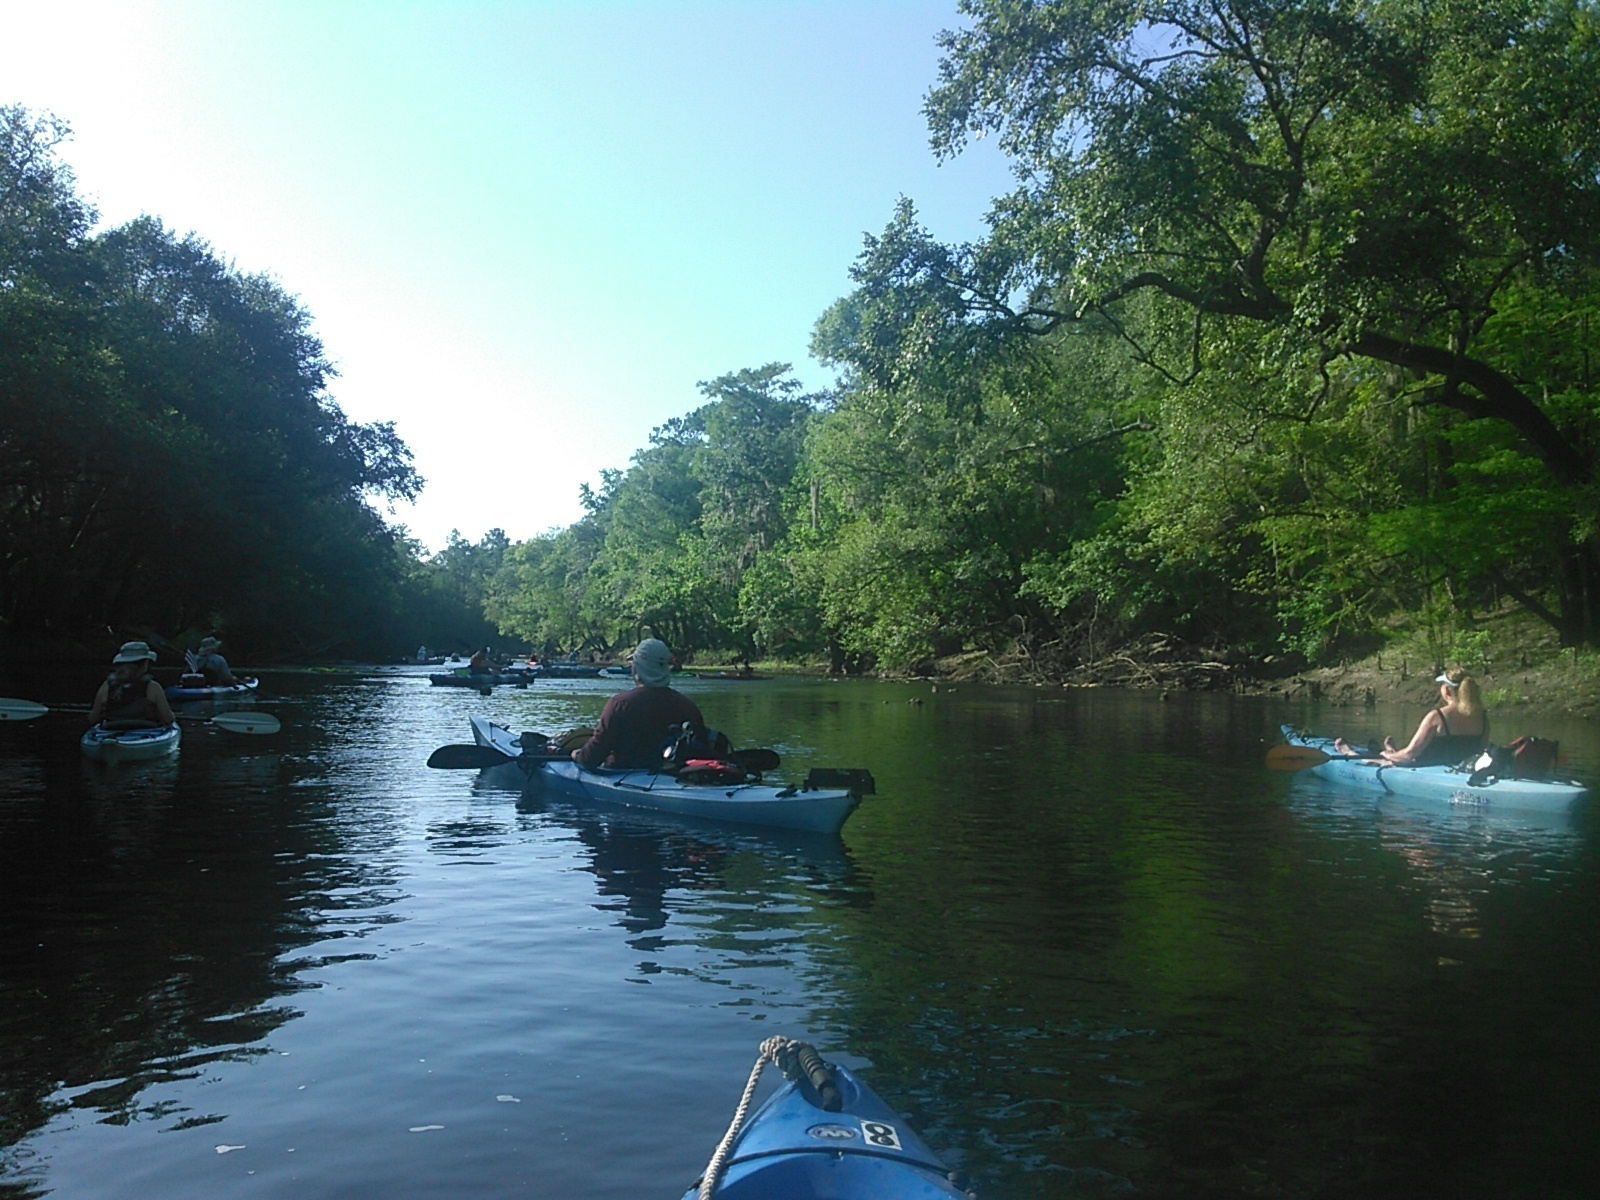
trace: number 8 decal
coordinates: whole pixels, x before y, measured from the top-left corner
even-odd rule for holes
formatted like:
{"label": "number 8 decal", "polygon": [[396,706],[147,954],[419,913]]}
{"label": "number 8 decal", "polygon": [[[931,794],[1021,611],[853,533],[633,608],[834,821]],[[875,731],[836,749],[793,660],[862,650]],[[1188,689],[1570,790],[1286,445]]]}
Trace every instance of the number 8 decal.
{"label": "number 8 decal", "polygon": [[898,1150],[902,1149],[898,1134],[894,1126],[882,1122],[862,1121],[862,1128],[867,1144],[877,1147]]}

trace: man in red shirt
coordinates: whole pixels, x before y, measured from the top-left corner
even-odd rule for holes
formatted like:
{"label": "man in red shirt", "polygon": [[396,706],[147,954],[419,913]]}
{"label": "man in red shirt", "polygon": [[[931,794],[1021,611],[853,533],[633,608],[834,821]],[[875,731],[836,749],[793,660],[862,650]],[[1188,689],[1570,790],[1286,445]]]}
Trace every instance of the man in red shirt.
{"label": "man in red shirt", "polygon": [[612,697],[604,706],[594,732],[585,744],[572,752],[571,758],[583,767],[655,768],[661,766],[663,744],[672,725],[687,721],[704,724],[701,712],[691,699],[670,687],[671,653],[665,643],[652,637],[641,641],[632,656],[631,668],[635,686]]}

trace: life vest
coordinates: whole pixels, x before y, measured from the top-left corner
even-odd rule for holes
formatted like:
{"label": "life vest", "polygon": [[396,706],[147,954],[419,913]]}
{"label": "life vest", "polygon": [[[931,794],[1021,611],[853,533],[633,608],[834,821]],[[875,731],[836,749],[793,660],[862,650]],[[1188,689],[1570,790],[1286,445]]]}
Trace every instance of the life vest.
{"label": "life vest", "polygon": [[108,693],[102,717],[103,721],[144,721],[155,723],[160,722],[160,716],[153,701],[148,697],[148,690],[154,680],[147,671],[132,679],[124,681],[113,672],[107,679]]}

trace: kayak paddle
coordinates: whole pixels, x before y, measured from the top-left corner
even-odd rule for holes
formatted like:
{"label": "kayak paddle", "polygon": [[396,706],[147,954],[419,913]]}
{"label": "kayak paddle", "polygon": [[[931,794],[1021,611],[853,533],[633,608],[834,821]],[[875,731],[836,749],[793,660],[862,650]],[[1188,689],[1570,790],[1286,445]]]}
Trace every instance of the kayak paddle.
{"label": "kayak paddle", "polygon": [[[265,713],[241,711],[222,713],[209,718],[196,716],[178,715],[177,719],[212,724],[231,732],[261,735],[275,733],[281,729],[281,723],[274,717]],[[13,720],[31,720],[52,712],[52,708],[33,701],[0,697],[0,721]],[[87,709],[59,709],[55,711],[87,712]]]}
{"label": "kayak paddle", "polygon": [[1270,769],[1289,771],[1311,768],[1330,761],[1334,757],[1318,749],[1310,746],[1281,744],[1272,746],[1266,753],[1266,764]]}
{"label": "kayak paddle", "polygon": [[468,744],[452,744],[440,747],[431,754],[426,765],[436,769],[484,769],[507,764],[517,761],[516,757],[505,754],[493,747]]}
{"label": "kayak paddle", "polygon": [[508,755],[492,747],[469,744],[451,744],[436,749],[427,760],[427,767],[438,769],[485,769],[512,763],[536,763],[566,761],[570,756],[566,754],[536,754],[525,752],[519,755]]}
{"label": "kayak paddle", "polygon": [[48,713],[50,709],[46,706],[33,701],[0,697],[0,721],[22,721],[34,719]]}
{"label": "kayak paddle", "polygon": [[256,712],[239,711],[221,713],[208,718],[178,714],[176,719],[184,721],[193,721],[216,726],[230,732],[259,735],[278,733],[282,727],[280,721],[269,714]]}

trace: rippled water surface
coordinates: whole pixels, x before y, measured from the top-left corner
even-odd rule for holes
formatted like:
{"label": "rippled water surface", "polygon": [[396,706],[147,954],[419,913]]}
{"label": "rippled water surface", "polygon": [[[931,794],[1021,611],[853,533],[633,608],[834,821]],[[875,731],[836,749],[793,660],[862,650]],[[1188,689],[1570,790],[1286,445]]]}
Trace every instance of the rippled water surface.
{"label": "rippled water surface", "polygon": [[[776,833],[584,806],[522,790],[496,773],[427,771],[429,750],[469,739],[469,713],[549,731],[592,719],[613,686],[588,680],[479,694],[431,687],[420,670],[380,670],[266,674],[260,705],[284,722],[272,738],[192,725],[174,762],[106,770],[79,761],[74,714],[0,728],[0,1195],[80,1197],[676,1197],[694,1180],[726,1125],[761,1038],[800,1035],[864,1074],[985,1197],[1589,1197],[1600,1162],[1600,883],[1592,805],[1547,818],[1373,798],[1261,766],[1281,720],[1365,735],[1409,730],[1419,712],[1291,709],[1268,700],[806,680],[685,683],[715,725],[781,753],[797,779],[809,765],[871,767],[879,787],[836,838]],[[1600,741],[1590,724],[1549,718],[1529,730],[1561,738],[1578,776],[1600,780]],[[58,704],[84,700],[94,683],[9,676],[0,691]]]}

